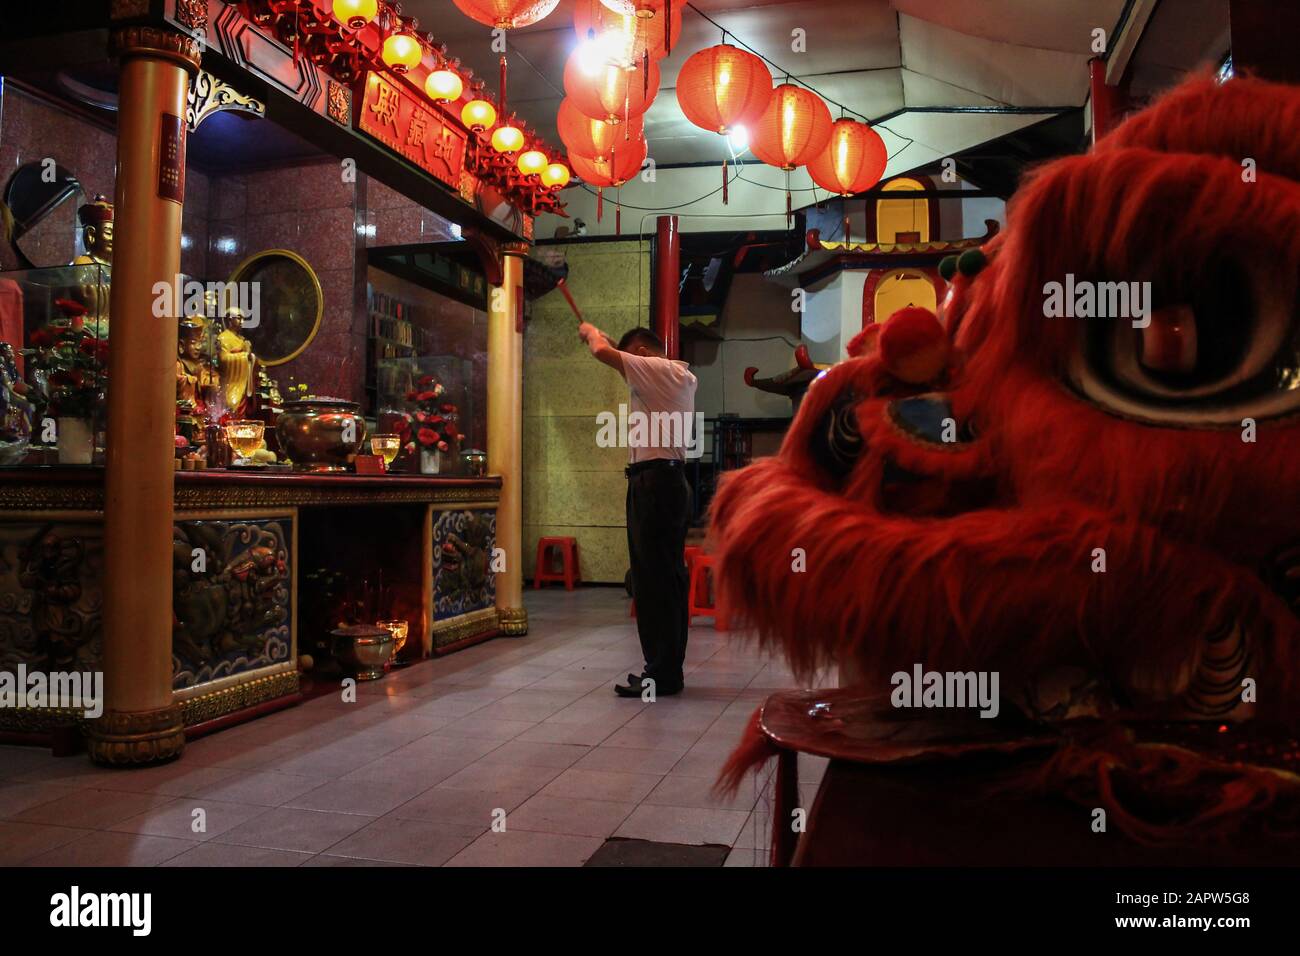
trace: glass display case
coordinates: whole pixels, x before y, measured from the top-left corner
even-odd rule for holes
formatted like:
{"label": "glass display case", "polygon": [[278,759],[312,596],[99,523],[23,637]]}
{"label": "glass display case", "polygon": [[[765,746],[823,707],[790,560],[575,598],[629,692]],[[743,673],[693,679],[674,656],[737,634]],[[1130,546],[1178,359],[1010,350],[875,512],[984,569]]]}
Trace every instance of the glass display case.
{"label": "glass display case", "polygon": [[110,335],[109,269],[100,263],[0,273],[0,467],[102,464],[105,444],[107,361]]}

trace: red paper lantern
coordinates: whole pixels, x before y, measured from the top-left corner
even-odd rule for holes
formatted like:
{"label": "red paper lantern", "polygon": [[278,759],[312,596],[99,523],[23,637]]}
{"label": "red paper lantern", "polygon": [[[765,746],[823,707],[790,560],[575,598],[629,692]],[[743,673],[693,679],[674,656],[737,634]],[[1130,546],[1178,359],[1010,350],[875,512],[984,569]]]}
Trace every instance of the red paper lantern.
{"label": "red paper lantern", "polygon": [[600,0],[577,0],[574,15],[574,28],[581,42],[595,35],[606,49],[611,62],[629,69],[641,64],[645,55],[656,60],[664,58],[678,42],[682,25],[681,2],[668,8],[665,0],[645,0],[643,7],[618,13]]}
{"label": "red paper lantern", "polygon": [[[573,172],[589,185],[597,188],[597,222],[601,221],[603,210],[604,188],[618,188],[639,172],[647,154],[647,144],[644,137],[632,139],[629,143],[616,145],[607,161],[570,154],[569,159]],[[616,234],[621,233],[621,205],[616,210]]]}
{"label": "red paper lantern", "polygon": [[816,184],[833,193],[846,196],[862,192],[878,183],[888,163],[887,149],[881,137],[867,124],[847,119],[839,119],[833,123],[828,143],[821,152],[807,163],[808,172]]}
{"label": "red paper lantern", "polygon": [[570,153],[596,159],[607,159],[613,149],[625,143],[643,136],[643,117],[633,115],[626,123],[614,124],[594,119],[580,112],[566,99],[562,101],[557,114],[557,125],[560,138]]}
{"label": "red paper lantern", "polygon": [[772,95],[771,77],[762,59],[749,52],[727,44],[720,44],[697,52],[686,60],[678,75],[676,89],[679,104],[686,118],[701,128],[723,134],[738,126],[749,126],[761,116]]}
{"label": "red paper lantern", "polygon": [[452,0],[462,13],[478,22],[494,28],[511,29],[530,25],[544,19],[558,4],[560,0]]}
{"label": "red paper lantern", "polygon": [[564,73],[564,87],[568,98],[579,112],[592,118],[617,125],[626,118],[642,115],[658,93],[660,73],[657,63],[652,60],[629,70],[606,64],[597,64],[589,75],[580,61],[580,51],[576,51],[568,58]]}
{"label": "red paper lantern", "polygon": [[749,148],[758,159],[770,165],[789,171],[806,164],[824,150],[832,132],[832,120],[829,110],[820,98],[809,90],[790,84],[781,84],[775,88],[767,107],[750,132]]}
{"label": "red paper lantern", "polygon": [[570,153],[569,160],[573,172],[587,184],[599,188],[619,187],[639,172],[647,156],[648,147],[644,137],[637,137],[626,143],[620,141],[607,159],[595,159]]}

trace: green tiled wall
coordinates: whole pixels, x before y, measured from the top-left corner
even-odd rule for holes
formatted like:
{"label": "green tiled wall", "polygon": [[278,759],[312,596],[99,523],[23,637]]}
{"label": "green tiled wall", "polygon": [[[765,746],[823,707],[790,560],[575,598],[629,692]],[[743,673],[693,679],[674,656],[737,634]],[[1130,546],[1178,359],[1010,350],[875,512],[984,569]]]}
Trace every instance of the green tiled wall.
{"label": "green tiled wall", "polygon": [[[616,413],[620,403],[627,403],[627,386],[617,373],[593,359],[576,336],[576,321],[560,292],[554,291],[533,302],[524,338],[523,539],[526,576],[532,580],[538,538],[546,534],[576,537],[584,582],[622,582],[628,566],[624,512],[626,449],[596,447],[596,415],[604,410]],[[616,339],[633,326],[649,324],[650,283],[649,243],[627,242],[576,243],[562,247],[569,265],[568,286],[586,319]]]}

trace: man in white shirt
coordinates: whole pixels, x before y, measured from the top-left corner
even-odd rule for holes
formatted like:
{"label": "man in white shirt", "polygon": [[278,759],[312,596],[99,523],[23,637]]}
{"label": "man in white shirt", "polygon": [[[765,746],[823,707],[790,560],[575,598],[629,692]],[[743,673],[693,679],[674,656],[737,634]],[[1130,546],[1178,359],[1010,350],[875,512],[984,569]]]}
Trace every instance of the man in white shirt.
{"label": "man in white shirt", "polygon": [[624,335],[616,347],[602,331],[583,321],[578,333],[595,358],[619,372],[630,386],[629,423],[640,417],[642,428],[629,427],[629,454],[626,520],[638,632],[646,664],[641,675],[629,674],[627,684],[614,686],[618,696],[641,697],[648,678],[656,696],[679,694],[683,687],[683,666],[688,633],[687,576],[683,555],[689,516],[690,491],[684,473],[687,443],[691,442],[697,381],[685,361],[667,359],[662,341],[650,329],[636,328]]}

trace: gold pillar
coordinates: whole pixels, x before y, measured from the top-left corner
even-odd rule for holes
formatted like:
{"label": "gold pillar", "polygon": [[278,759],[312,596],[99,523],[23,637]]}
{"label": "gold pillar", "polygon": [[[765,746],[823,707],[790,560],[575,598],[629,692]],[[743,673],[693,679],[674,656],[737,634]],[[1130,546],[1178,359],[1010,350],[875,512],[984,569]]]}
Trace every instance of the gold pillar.
{"label": "gold pillar", "polygon": [[512,244],[502,251],[502,285],[490,289],[488,327],[488,472],[502,476],[502,489],[497,514],[497,546],[505,551],[505,571],[497,573],[495,581],[499,628],[506,635],[525,635],[528,629],[527,615],[523,602],[522,501],[522,408],[523,336],[522,332],[523,282],[522,256],[528,251],[525,244]]}
{"label": "gold pillar", "polygon": [[109,426],[105,484],[104,640],[105,714],[91,725],[89,747],[92,760],[113,764],[143,764],[176,756],[184,748],[184,724],[171,692],[174,403],[177,327],[175,315],[155,316],[155,282],[173,283],[180,270],[180,254],[186,99],[190,74],[199,67],[199,47],[193,39],[162,27],[128,27],[114,33],[114,43],[121,60],[119,92],[115,218],[117,237],[110,295],[111,315],[108,403]]}

